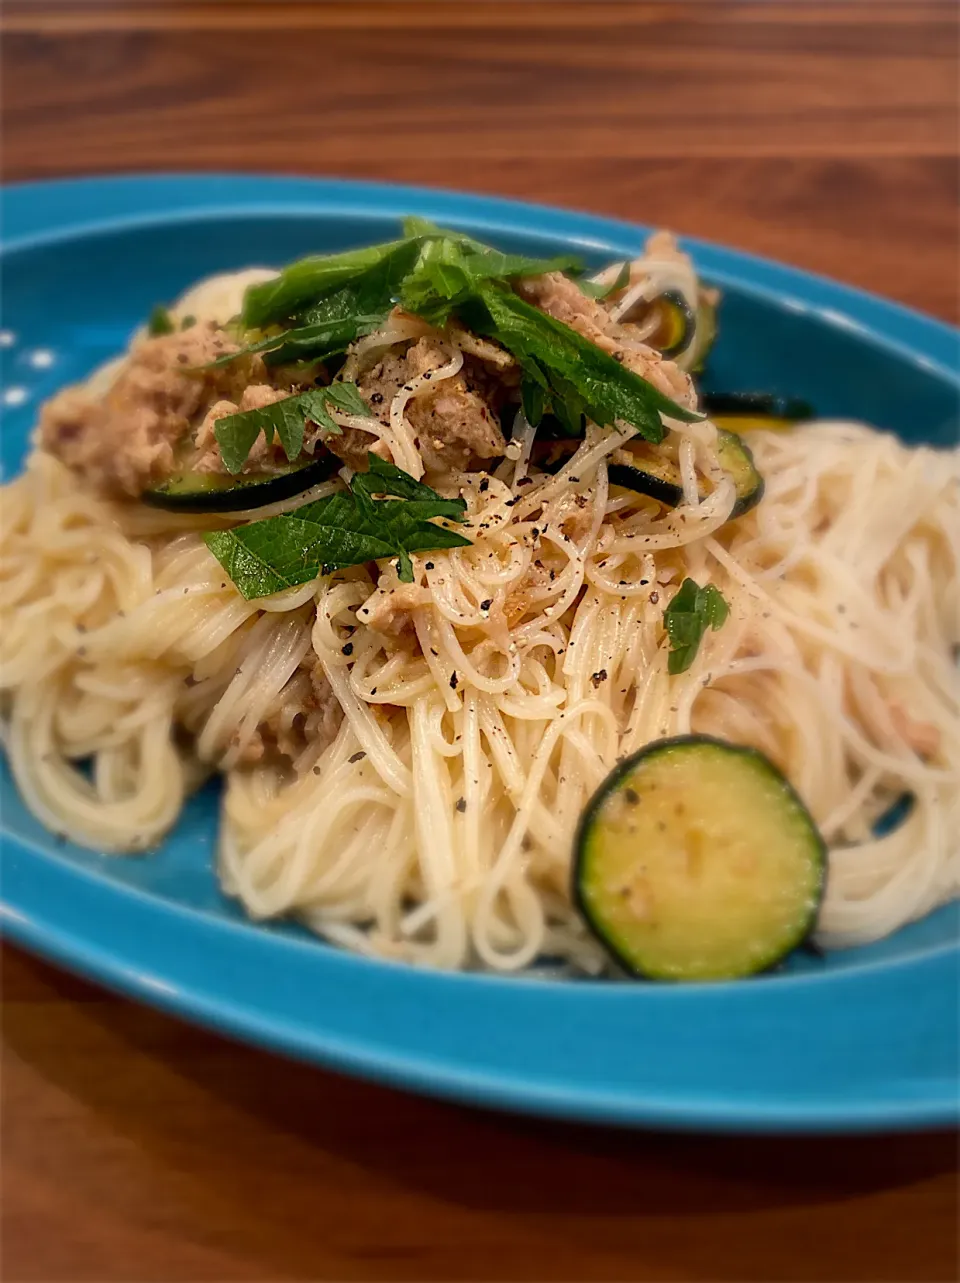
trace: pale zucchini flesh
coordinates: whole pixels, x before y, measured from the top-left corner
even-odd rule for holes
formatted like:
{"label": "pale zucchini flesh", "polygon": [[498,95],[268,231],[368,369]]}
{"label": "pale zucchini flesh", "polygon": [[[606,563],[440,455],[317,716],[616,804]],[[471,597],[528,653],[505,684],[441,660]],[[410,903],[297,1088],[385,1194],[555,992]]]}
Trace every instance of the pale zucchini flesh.
{"label": "pale zucchini flesh", "polygon": [[690,981],[733,979],[769,969],[802,943],[813,927],[823,892],[826,869],[826,845],[801,800],[779,770],[758,752],[699,735],[655,742],[620,765],[603,784],[584,814],[578,835],[574,874],[574,896],[590,927],[626,971],[651,979]]}

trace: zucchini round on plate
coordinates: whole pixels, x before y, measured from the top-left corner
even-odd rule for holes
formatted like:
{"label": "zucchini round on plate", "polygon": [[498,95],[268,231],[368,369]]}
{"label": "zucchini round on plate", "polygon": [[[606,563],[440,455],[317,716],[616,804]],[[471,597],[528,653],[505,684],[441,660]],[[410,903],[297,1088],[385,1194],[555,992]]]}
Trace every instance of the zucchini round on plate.
{"label": "zucchini round on plate", "polygon": [[[637,462],[629,464],[612,464],[607,471],[610,483],[647,495],[668,506],[678,506],[684,497],[679,467],[675,462],[644,442],[631,442],[628,447]],[[734,433],[718,429],[717,454],[724,471],[733,479],[737,497],[730,518],[739,517],[759,503],[764,491],[764,480],[757,469],[749,446]]]}
{"label": "zucchini round on plate", "polygon": [[774,966],[801,943],[812,930],[825,887],[826,845],[803,803],[780,771],[761,753],[702,735],[658,740],[617,766],[586,807],[576,838],[573,895],[592,931],[627,971],[646,978],[679,981],[727,980],[747,976]]}
{"label": "zucchini round on plate", "polygon": [[324,449],[316,457],[276,472],[229,475],[214,473],[201,473],[185,469],[142,495],[142,502],[152,506],[185,513],[215,513],[253,509],[290,498],[329,478],[341,464],[331,452]]}

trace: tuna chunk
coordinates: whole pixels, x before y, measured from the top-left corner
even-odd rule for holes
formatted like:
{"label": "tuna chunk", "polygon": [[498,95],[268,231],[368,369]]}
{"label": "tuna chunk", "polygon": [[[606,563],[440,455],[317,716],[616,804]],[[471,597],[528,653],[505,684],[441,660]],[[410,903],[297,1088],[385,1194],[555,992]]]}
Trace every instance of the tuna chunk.
{"label": "tuna chunk", "polygon": [[541,276],[528,278],[517,282],[516,291],[520,296],[544,312],[565,324],[599,346],[610,351],[612,342],[607,333],[611,318],[598,301],[587,297],[576,283],[559,272],[552,272]]}
{"label": "tuna chunk", "polygon": [[381,576],[377,588],[357,612],[358,621],[381,633],[397,636],[412,623],[412,612],[430,600],[430,593],[418,583],[400,583],[391,577],[388,572]]}
{"label": "tuna chunk", "polygon": [[286,759],[295,764],[309,746],[319,755],[335,738],[343,718],[343,711],[315,655],[311,652],[286,684],[237,759],[240,763],[249,764]]}
{"label": "tuna chunk", "polygon": [[68,388],[48,402],[40,415],[39,444],[79,474],[94,487],[109,494],[135,496],[169,476],[175,469],[176,447],[204,408],[217,399],[239,400],[246,385],[265,379],[264,369],[259,357],[244,357],[219,368],[199,369],[237,347],[214,324],[199,324],[179,333],[137,340],[110,387],[98,396],[92,396],[81,387]]}
{"label": "tuna chunk", "polygon": [[[463,470],[478,461],[503,455],[505,443],[496,415],[468,370],[462,370],[455,376],[438,381],[434,388],[426,381],[407,403],[405,413],[416,434],[418,446],[427,472],[437,473]],[[449,363],[449,355],[433,338],[421,338],[404,353],[390,352],[370,371],[357,377],[358,387],[374,414],[385,424],[389,424],[391,403],[398,392],[413,379],[432,372]],[[348,429],[341,438],[332,438],[328,444],[343,459],[355,467],[349,455],[359,445],[364,453],[373,440],[368,434],[357,432],[360,442],[353,441],[354,432]]]}
{"label": "tuna chunk", "polygon": [[512,354],[498,344],[486,338],[478,336],[463,328],[456,321],[451,321],[446,330],[466,356],[475,358],[492,373],[509,378],[512,373],[519,382],[519,366]]}

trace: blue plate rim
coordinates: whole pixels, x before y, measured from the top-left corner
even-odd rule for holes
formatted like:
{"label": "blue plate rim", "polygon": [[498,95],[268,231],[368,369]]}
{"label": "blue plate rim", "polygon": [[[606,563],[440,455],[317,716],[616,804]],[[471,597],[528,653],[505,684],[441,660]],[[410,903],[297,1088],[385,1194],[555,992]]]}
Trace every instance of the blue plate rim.
{"label": "blue plate rim", "polygon": [[[187,948],[146,968],[123,953],[122,934],[111,925],[114,908],[191,945],[216,940],[219,949],[287,960],[312,978],[390,987],[417,992],[423,1000],[457,1005],[463,995],[511,994],[508,1006],[530,1002],[569,1013],[585,1001],[620,1015],[638,1000],[635,987],[562,986],[534,979],[440,974],[383,963],[220,920],[111,882],[3,833],[4,865],[0,894],[0,920],[10,938],[44,956],[158,1007],[263,1046],[358,1074],[446,1097],[583,1120],[716,1130],[767,1131],[856,1131],[945,1125],[960,1118],[956,1086],[948,1079],[925,1085],[913,1095],[894,1092],[861,1099],[794,1096],[765,1100],[712,1097],[705,1092],[636,1094],[578,1081],[550,1085],[515,1066],[491,1074],[426,1049],[411,1057],[379,1043],[374,1030],[365,1037],[337,1038],[329,1029],[285,1020],[262,1003],[238,1001],[223,978],[199,972]],[[647,230],[638,225],[551,207],[432,189],[355,181],[224,174],[125,176],[19,184],[3,188],[5,255],[63,239],[188,218],[332,212],[371,217],[413,211],[511,231],[553,233],[595,249],[636,246]],[[911,360],[920,356],[940,376],[960,384],[950,364],[958,332],[933,318],[837,282],[734,250],[684,237],[713,278],[810,308],[827,308]],[[959,952],[949,945],[895,962],[878,962],[835,974],[824,988],[851,986],[863,997],[873,996],[890,970],[913,970],[922,984],[950,982]],[[736,1007],[763,990],[700,985],[683,989],[643,988],[648,1009],[668,1004],[685,1019],[696,1019],[697,1004],[716,1002],[721,991]],[[776,994],[818,986],[816,977],[801,975],[778,979]],[[97,905],[100,919],[95,936],[78,905]]]}

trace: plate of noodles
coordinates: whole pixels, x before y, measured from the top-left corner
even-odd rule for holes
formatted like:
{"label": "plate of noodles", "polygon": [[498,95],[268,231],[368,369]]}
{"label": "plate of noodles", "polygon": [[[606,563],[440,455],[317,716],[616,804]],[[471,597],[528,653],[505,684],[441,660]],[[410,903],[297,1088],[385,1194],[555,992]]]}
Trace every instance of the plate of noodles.
{"label": "plate of noodles", "polygon": [[160,1007],[285,1053],[439,1095],[534,1112],[627,1124],[766,1130],[854,1130],[942,1124],[957,1118],[960,847],[960,467],[956,332],[931,319],[830,281],[661,230],[495,199],[361,183],[226,176],[89,179],[9,187],[5,194],[2,438],[2,908],[8,936],[51,959]]}

